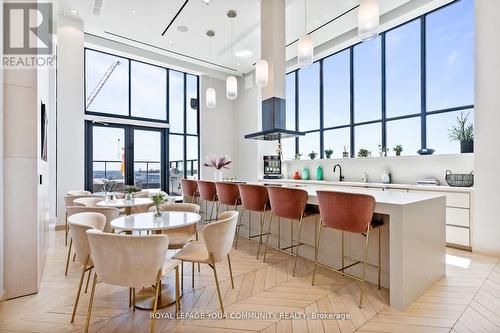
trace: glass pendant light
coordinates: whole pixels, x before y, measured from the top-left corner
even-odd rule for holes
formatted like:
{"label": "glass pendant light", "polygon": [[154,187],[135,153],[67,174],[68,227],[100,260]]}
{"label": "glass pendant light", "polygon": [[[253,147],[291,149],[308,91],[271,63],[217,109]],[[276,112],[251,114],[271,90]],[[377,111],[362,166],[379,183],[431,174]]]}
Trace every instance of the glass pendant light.
{"label": "glass pendant light", "polygon": [[[211,109],[215,108],[216,104],[216,93],[215,89],[211,87],[212,83],[212,80],[210,76],[209,78],[209,88],[206,89],[206,107],[210,109]],[[210,60],[212,60],[212,39],[215,35],[215,32],[212,30],[208,30],[206,33],[210,40],[209,47]]]}
{"label": "glass pendant light", "polygon": [[306,0],[304,0],[304,15],[305,13],[304,22],[304,35],[299,39],[297,49],[298,66],[302,68],[309,66],[313,63],[313,57],[314,43],[312,37],[307,34],[307,5]]}
{"label": "glass pendant light", "polygon": [[268,64],[266,60],[262,59],[256,63],[256,75],[255,77],[256,85],[261,88],[267,86],[268,82]]}
{"label": "glass pendant light", "polygon": [[[235,76],[229,76],[226,80],[226,95],[227,99],[232,100],[236,99],[237,97],[237,80]],[[233,20],[237,15],[235,11],[234,10],[230,10],[227,12],[227,16],[231,19],[231,65],[232,67],[234,61],[233,42]]]}
{"label": "glass pendant light", "polygon": [[362,0],[359,7],[358,12],[358,34],[362,41],[368,41],[374,39],[378,36],[380,20],[380,11],[379,7],[378,0]]}

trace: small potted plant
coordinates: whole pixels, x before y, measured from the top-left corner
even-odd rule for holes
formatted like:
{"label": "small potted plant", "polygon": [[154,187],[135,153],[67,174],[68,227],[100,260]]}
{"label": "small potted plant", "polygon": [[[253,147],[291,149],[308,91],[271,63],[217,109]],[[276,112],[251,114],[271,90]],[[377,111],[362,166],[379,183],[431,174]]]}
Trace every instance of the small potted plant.
{"label": "small potted plant", "polygon": [[329,159],[330,159],[333,153],[333,150],[332,149],[328,149],[324,151],[325,153],[326,158]]}
{"label": "small potted plant", "polygon": [[363,158],[371,156],[371,152],[369,150],[361,148],[358,152],[358,157],[363,157]]}
{"label": "small potted plant", "polygon": [[396,154],[396,156],[400,156],[402,151],[403,151],[403,149],[402,145],[398,145],[400,144],[396,145],[394,148],[393,146],[393,150]]}
{"label": "small potted plant", "polygon": [[301,153],[297,153],[294,155],[294,159],[296,160],[300,160],[302,155]]}
{"label": "small potted plant", "polygon": [[223,169],[230,169],[230,165],[232,161],[229,156],[226,155],[222,157],[217,158],[213,155],[211,155],[206,158],[207,162],[203,164],[206,167],[213,168],[215,169],[214,178],[215,181],[222,181],[222,173]]}
{"label": "small potted plant", "polygon": [[138,187],[131,185],[125,185],[124,188],[125,198],[126,200],[130,200],[133,198],[133,194],[140,191]]}
{"label": "small potted plant", "polygon": [[312,161],[313,160],[316,158],[317,154],[317,153],[313,151],[309,153],[308,155]]}
{"label": "small potted plant", "polygon": [[378,146],[379,148],[379,156],[382,157],[386,157],[387,155],[387,151],[388,151],[387,147],[383,146],[379,144]]}
{"label": "small potted plant", "polygon": [[461,117],[457,117],[457,124],[449,130],[449,137],[450,141],[460,141],[461,153],[473,153],[474,143],[473,125],[468,119],[469,113],[465,114],[462,112],[460,116]]}
{"label": "small potted plant", "polygon": [[158,192],[156,192],[149,194],[149,198],[152,200],[155,208],[154,217],[159,217],[161,216],[160,205],[164,203],[169,199],[168,193],[161,191]]}
{"label": "small potted plant", "polygon": [[109,192],[113,192],[117,183],[113,180],[109,180],[105,179],[102,184],[102,191],[107,193]]}
{"label": "small potted plant", "polygon": [[349,152],[348,154],[347,148],[346,146],[342,147],[344,148],[344,150],[342,154],[343,158],[348,158],[349,156]]}

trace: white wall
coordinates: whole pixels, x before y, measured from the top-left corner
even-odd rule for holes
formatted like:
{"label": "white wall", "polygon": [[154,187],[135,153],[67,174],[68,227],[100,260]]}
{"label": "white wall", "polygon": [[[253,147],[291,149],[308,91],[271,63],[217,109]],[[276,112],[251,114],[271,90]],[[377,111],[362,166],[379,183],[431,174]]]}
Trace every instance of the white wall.
{"label": "white wall", "polygon": [[58,19],[58,25],[57,32],[58,36],[57,77],[57,195],[57,215],[59,223],[63,223],[65,214],[64,195],[69,190],[84,189],[84,115],[83,111],[84,99],[83,92],[84,78],[83,74],[84,62],[83,48],[84,44],[83,23],[78,19],[60,15]]}
{"label": "white wall", "polygon": [[[4,262],[4,198],[4,151],[3,146],[4,142],[3,138],[4,134],[3,126],[4,110],[4,100],[3,96],[4,84],[4,78],[3,65],[4,64],[0,63],[0,300],[3,299],[4,293],[4,276],[3,272]],[[3,6],[0,6],[0,21],[3,27]],[[0,34],[0,45],[3,45],[3,34]]]}
{"label": "white wall", "polygon": [[475,98],[475,177],[474,208],[474,224],[472,236],[472,246],[475,251],[500,255],[500,219],[497,211],[500,200],[500,178],[498,174],[500,163],[500,141],[499,137],[500,119],[500,96],[498,92],[500,87],[500,41],[498,37],[500,33],[500,22],[497,17],[500,10],[500,2],[488,0],[475,0],[476,52],[476,74],[475,79],[476,83]]}
{"label": "white wall", "polygon": [[[203,75],[200,79],[200,166],[204,163],[207,156],[210,155],[220,156],[229,155],[234,161],[231,169],[223,171],[223,177],[232,177],[236,175],[235,170],[239,162],[235,155],[234,129],[235,121],[234,107],[233,101],[227,100],[225,92],[225,81],[220,80],[213,78],[211,79]],[[210,86],[216,90],[216,107],[212,109],[206,107],[205,91]],[[200,169],[200,179],[213,179],[214,173],[213,169],[201,166]]]}

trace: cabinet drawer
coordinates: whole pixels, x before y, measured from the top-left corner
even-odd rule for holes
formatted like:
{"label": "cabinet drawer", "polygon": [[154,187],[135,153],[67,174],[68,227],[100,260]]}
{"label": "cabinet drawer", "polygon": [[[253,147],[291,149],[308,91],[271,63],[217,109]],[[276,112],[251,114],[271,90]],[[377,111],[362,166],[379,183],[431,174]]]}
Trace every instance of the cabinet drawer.
{"label": "cabinet drawer", "polygon": [[447,207],[446,210],[446,224],[451,225],[456,225],[460,226],[469,227],[470,225],[469,220],[469,216],[470,212],[469,209]]}
{"label": "cabinet drawer", "polygon": [[446,204],[447,206],[464,208],[470,208],[470,201],[469,203],[470,198],[469,194],[465,193],[446,193]]}
{"label": "cabinet drawer", "polygon": [[469,230],[468,228],[464,228],[451,226],[446,226],[446,242],[448,243],[460,245],[465,246],[470,246],[469,239]]}

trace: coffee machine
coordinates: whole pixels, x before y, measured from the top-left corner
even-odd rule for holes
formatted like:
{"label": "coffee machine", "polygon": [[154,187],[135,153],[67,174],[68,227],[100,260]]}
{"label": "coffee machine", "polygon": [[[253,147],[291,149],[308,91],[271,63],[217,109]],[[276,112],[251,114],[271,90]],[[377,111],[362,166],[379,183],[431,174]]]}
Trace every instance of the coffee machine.
{"label": "coffee machine", "polygon": [[279,155],[265,155],[267,156],[263,156],[264,164],[264,179],[281,179],[281,159]]}

